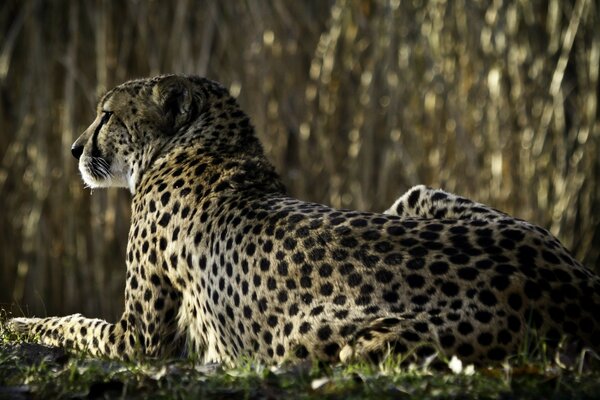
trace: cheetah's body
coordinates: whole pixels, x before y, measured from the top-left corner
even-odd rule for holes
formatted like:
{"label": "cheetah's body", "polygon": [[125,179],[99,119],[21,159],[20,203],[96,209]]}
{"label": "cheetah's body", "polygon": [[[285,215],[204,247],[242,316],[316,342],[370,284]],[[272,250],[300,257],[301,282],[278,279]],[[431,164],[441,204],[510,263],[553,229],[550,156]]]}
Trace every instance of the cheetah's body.
{"label": "cheetah's body", "polygon": [[418,186],[397,201],[386,215],[335,209],[290,198],[264,156],[246,116],[220,85],[201,78],[170,76],[129,82],[108,93],[100,103],[98,118],[73,146],[85,180],[91,186],[128,186],[133,193],[132,220],[127,253],[126,310],[117,324],[75,316],[57,318],[12,320],[16,330],[38,332],[45,343],[86,348],[93,354],[117,357],[179,355],[187,345],[205,361],[232,362],[242,354],[270,361],[309,357],[332,361],[383,353],[389,349],[402,352],[424,343],[464,359],[481,362],[502,360],[522,347],[530,326],[553,342],[568,333],[597,348],[600,340],[598,325],[600,280],[576,261],[547,231],[482,205]]}

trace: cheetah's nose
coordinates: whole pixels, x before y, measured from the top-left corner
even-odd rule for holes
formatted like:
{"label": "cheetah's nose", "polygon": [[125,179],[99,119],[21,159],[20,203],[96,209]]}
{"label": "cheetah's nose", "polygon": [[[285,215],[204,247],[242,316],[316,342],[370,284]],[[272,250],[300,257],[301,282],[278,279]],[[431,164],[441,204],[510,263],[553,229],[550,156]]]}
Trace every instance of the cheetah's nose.
{"label": "cheetah's nose", "polygon": [[72,155],[78,160],[79,160],[83,152],[84,146],[74,144],[71,149]]}

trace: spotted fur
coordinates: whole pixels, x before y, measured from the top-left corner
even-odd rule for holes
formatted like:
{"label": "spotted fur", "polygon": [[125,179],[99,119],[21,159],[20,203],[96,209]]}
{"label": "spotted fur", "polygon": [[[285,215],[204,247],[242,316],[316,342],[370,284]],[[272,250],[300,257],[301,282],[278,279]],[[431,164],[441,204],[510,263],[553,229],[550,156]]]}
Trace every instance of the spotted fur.
{"label": "spotted fur", "polygon": [[171,75],[127,82],[106,94],[99,103],[97,118],[72,147],[85,183],[91,187],[120,186],[129,188],[133,196],[131,229],[129,233],[124,313],[116,324],[80,316],[12,319],[12,329],[37,335],[43,343],[84,349],[94,355],[125,358],[177,356],[191,350],[203,360],[232,363],[243,354],[270,362],[307,358],[338,362],[392,352],[425,354],[436,349],[467,361],[487,363],[504,360],[519,350],[533,328],[552,345],[566,333],[597,349],[600,344],[600,281],[545,230],[482,205],[439,191],[417,186],[397,201],[387,215],[336,209],[291,198],[264,154],[247,116],[223,87],[204,78]]}

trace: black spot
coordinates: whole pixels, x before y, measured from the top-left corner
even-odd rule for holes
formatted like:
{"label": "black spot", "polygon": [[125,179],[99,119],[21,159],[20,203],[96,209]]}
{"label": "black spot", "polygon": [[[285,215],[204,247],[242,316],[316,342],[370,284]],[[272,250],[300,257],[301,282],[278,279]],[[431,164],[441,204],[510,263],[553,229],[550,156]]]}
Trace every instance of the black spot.
{"label": "black spot", "polygon": [[491,344],[493,340],[493,335],[487,332],[486,332],[479,334],[477,338],[478,343],[483,346],[487,346]]}
{"label": "black spot", "polygon": [[502,348],[498,347],[494,347],[487,353],[487,357],[491,360],[497,361],[501,361],[505,359],[507,355],[506,351]]}
{"label": "black spot", "polygon": [[283,346],[280,344],[278,344],[276,348],[276,354],[279,356],[283,356],[285,354],[285,350]]}
{"label": "black spot", "polygon": [[478,276],[480,272],[476,269],[472,267],[463,267],[458,270],[458,277],[464,280],[471,281],[475,280]]}
{"label": "black spot", "polygon": [[396,292],[388,291],[383,294],[383,299],[387,302],[391,303],[395,303],[398,301],[399,297],[397,293]]}
{"label": "black spot", "polygon": [[461,253],[460,254],[452,255],[449,259],[451,263],[458,265],[464,265],[469,263],[470,259],[468,255]]}
{"label": "black spot", "polygon": [[341,261],[345,260],[348,256],[348,252],[342,249],[336,249],[331,252],[332,256],[333,259],[337,261]]}
{"label": "black spot", "polygon": [[411,274],[406,277],[406,280],[409,286],[416,289],[423,287],[425,283],[425,279],[420,275],[416,274]]}
{"label": "black spot", "polygon": [[299,333],[304,334],[305,334],[310,331],[311,327],[311,325],[310,323],[305,321],[305,322],[302,323],[299,328]]}
{"label": "black spot", "polygon": [[321,286],[320,291],[321,295],[326,296],[328,296],[332,294],[333,290],[333,285],[330,283],[326,283]]}
{"label": "black spot", "polygon": [[372,230],[368,230],[362,234],[363,239],[367,240],[368,241],[374,241],[379,239],[381,235],[380,234],[378,231]]}
{"label": "black spot", "polygon": [[417,342],[421,340],[421,337],[416,333],[410,330],[406,330],[401,333],[401,337],[408,341],[415,342]]}
{"label": "black spot", "polygon": [[163,206],[166,206],[168,204],[170,197],[170,192],[166,191],[168,192],[164,192],[161,196],[161,199],[160,199]]}
{"label": "black spot", "polygon": [[311,288],[312,286],[312,281],[310,277],[308,276],[302,276],[300,279],[300,286],[304,288]]}
{"label": "black spot", "polygon": [[446,282],[442,284],[441,289],[443,293],[447,296],[451,297],[456,296],[459,292],[459,287],[453,282]]}
{"label": "black spot", "polygon": [[384,241],[380,241],[382,242],[378,242],[373,246],[374,250],[380,253],[386,253],[390,251],[394,248],[393,245],[388,242]]}
{"label": "black spot", "polygon": [[265,343],[270,345],[272,342],[272,334],[268,331],[266,331],[263,335],[263,339]]}
{"label": "black spot", "polygon": [[156,274],[152,274],[150,278],[151,282],[156,286],[160,286],[160,279],[158,275]]}
{"label": "black spot", "polygon": [[409,207],[414,208],[416,205],[420,197],[421,192],[419,191],[421,190],[413,190],[410,194],[407,200]]}
{"label": "black spot", "polygon": [[302,264],[304,261],[304,253],[299,252],[292,254],[292,261],[297,264]]}
{"label": "black spot", "polygon": [[321,305],[321,306],[314,307],[310,312],[311,317],[312,316],[316,316],[320,315],[323,311],[324,310],[324,306]]}
{"label": "black spot", "polygon": [[366,220],[361,218],[359,218],[352,220],[350,223],[351,226],[356,227],[364,227],[368,224]]}
{"label": "black spot", "polygon": [[361,284],[362,282],[362,276],[357,273],[353,273],[348,276],[348,285],[351,287],[355,287]]}
{"label": "black spot", "polygon": [[414,324],[414,328],[417,332],[424,333],[428,332],[429,329],[427,323],[423,322],[418,322]]}
{"label": "black spot", "polygon": [[513,229],[506,229],[500,232],[505,237],[513,241],[518,242],[522,241],[523,240],[525,236],[524,235],[521,231]]}
{"label": "black spot", "polygon": [[502,275],[497,275],[492,278],[490,284],[491,282],[491,286],[501,291],[506,289],[509,285],[510,281],[506,276]]}
{"label": "black spot", "polygon": [[454,336],[450,334],[447,334],[440,337],[440,344],[441,344],[443,348],[451,348],[455,343],[455,338]]}
{"label": "black spot", "polygon": [[255,253],[256,247],[254,243],[249,243],[247,247],[246,246],[246,251],[247,255],[251,256]]}
{"label": "black spot", "polygon": [[332,266],[329,264],[322,264],[319,268],[318,272],[321,277],[329,277],[332,273]]}
{"label": "black spot", "polygon": [[325,255],[325,249],[323,248],[313,248],[309,254],[309,259],[312,261],[319,261],[323,259]]}
{"label": "black spot", "polygon": [[389,235],[398,236],[400,236],[404,234],[405,232],[404,228],[400,226],[389,226],[386,231]]}
{"label": "black spot", "polygon": [[552,264],[556,264],[554,265],[560,264],[560,259],[557,257],[552,253],[546,250],[545,249],[542,253],[542,256],[544,260]]}
{"label": "black spot", "polygon": [[[480,260],[475,263],[475,267],[479,270],[486,270],[491,268],[494,264],[492,260],[488,259],[484,259]],[[514,271],[514,267],[510,267],[513,268]]]}
{"label": "black spot", "polygon": [[460,357],[467,357],[471,356],[474,352],[474,349],[472,345],[468,343],[463,343],[457,347],[457,352]]}
{"label": "black spot", "polygon": [[513,293],[509,295],[508,299],[508,303],[513,310],[518,311],[521,309],[522,305],[522,300],[520,295],[516,293]]}
{"label": "black spot", "polygon": [[431,264],[429,267],[430,270],[433,275],[442,275],[448,272],[449,268],[449,265],[445,262],[439,262],[439,261]]}
{"label": "black spot", "polygon": [[491,291],[487,290],[482,290],[479,294],[479,300],[485,305],[489,306],[493,306],[497,304],[497,300],[496,297]]}
{"label": "black spot", "polygon": [[341,239],[340,244],[345,247],[352,248],[356,247],[358,245],[358,241],[355,238],[351,237],[346,237]]}
{"label": "black spot", "polygon": [[503,329],[498,333],[497,338],[497,342],[501,344],[507,344],[511,342],[512,340],[512,336],[508,330],[504,329]]}
{"label": "black spot", "polygon": [[347,275],[353,272],[354,271],[354,267],[353,265],[349,263],[346,263],[339,266],[339,271],[341,275]]}
{"label": "black spot", "polygon": [[294,303],[289,308],[288,312],[290,316],[294,316],[298,314],[299,310],[299,308],[298,304]]}
{"label": "black spot", "polygon": [[[289,251],[292,250],[296,247],[297,242],[295,239],[288,237],[284,240],[283,244],[284,248]],[[300,253],[295,253],[298,254],[302,254]]]}
{"label": "black spot", "polygon": [[260,269],[263,271],[268,271],[270,266],[270,262],[268,259],[264,258],[263,257],[260,261]]}
{"label": "black spot", "polygon": [[565,283],[571,282],[572,278],[570,274],[567,272],[563,270],[555,270],[554,273],[557,279],[562,282]]}
{"label": "black spot", "polygon": [[415,305],[422,306],[426,304],[429,300],[428,296],[422,295],[416,295],[411,298],[411,302],[415,304]]}
{"label": "black spot", "polygon": [[305,346],[303,345],[299,345],[296,349],[295,353],[296,357],[301,358],[299,359],[304,359],[308,357],[309,353]]}
{"label": "black spot", "polygon": [[400,265],[401,264],[403,260],[403,256],[401,254],[397,253],[391,253],[386,256],[383,260],[385,264],[392,266]]}
{"label": "black spot", "polygon": [[425,260],[422,258],[413,258],[409,260],[408,261],[406,265],[409,269],[414,270],[419,270],[423,268],[425,264]]}
{"label": "black spot", "polygon": [[525,284],[524,288],[524,292],[527,297],[532,300],[536,300],[540,298],[542,293],[541,294],[541,290],[537,284],[532,281],[528,280]]}
{"label": "black spot", "polygon": [[290,335],[293,329],[293,324],[289,322],[284,325],[284,334],[287,338]]}
{"label": "black spot", "polygon": [[520,319],[513,315],[512,315],[508,317],[508,328],[514,332],[519,332],[521,327],[521,323]]}
{"label": "black spot", "polygon": [[305,292],[305,293],[301,295],[301,298],[304,303],[308,305],[309,304],[313,301],[313,295],[307,292]]}
{"label": "black spot", "polygon": [[490,322],[492,318],[492,314],[490,312],[484,311],[477,311],[475,314],[475,319],[483,323],[488,323]]}
{"label": "black spot", "polygon": [[272,251],[273,245],[272,241],[269,239],[267,240],[266,240],[262,247],[264,252],[269,253]]}
{"label": "black spot", "polygon": [[386,269],[381,268],[375,273],[375,277],[378,282],[383,283],[389,283],[392,281],[393,277],[393,273]]}
{"label": "black spot", "polygon": [[288,273],[288,264],[286,261],[282,261],[278,263],[277,269],[279,274],[283,276],[286,276]]}
{"label": "black spot", "polygon": [[409,250],[409,254],[414,257],[423,257],[427,255],[428,254],[428,250],[425,248],[421,246],[417,246],[415,247],[414,247]]}
{"label": "black spot", "polygon": [[270,315],[267,319],[267,324],[272,327],[275,327],[277,324],[278,320],[276,316],[274,315]]}
{"label": "black spot", "polygon": [[157,258],[156,252],[153,248],[150,252],[148,260],[153,264],[156,264]]}
{"label": "black spot", "polygon": [[162,251],[166,250],[167,244],[167,240],[163,237],[161,237],[159,241],[159,246],[161,251]]}
{"label": "black spot", "polygon": [[463,335],[467,335],[471,333],[474,329],[472,325],[469,322],[463,321],[458,324],[458,331]]}
{"label": "black spot", "polygon": [[324,347],[324,351],[327,356],[332,357],[336,357],[339,351],[339,345],[336,343],[329,343]]}

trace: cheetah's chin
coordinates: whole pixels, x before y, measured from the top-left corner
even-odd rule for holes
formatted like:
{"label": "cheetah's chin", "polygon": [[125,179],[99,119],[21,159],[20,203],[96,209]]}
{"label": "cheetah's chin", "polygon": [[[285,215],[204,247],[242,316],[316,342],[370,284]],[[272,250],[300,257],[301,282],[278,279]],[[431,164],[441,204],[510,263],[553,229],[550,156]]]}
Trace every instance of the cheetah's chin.
{"label": "cheetah's chin", "polygon": [[94,168],[93,161],[95,159],[82,159],[79,164],[79,171],[86,188],[87,187],[93,189],[115,187],[122,187],[130,189],[131,193],[133,194],[135,190],[135,177],[130,173],[123,175],[118,169],[113,166],[107,167],[109,166],[104,167],[100,170]]}

